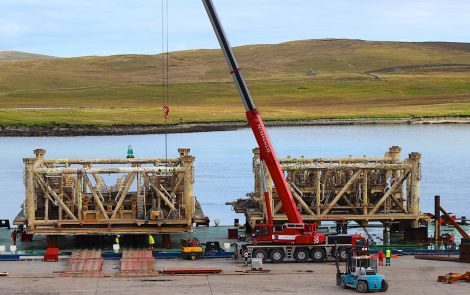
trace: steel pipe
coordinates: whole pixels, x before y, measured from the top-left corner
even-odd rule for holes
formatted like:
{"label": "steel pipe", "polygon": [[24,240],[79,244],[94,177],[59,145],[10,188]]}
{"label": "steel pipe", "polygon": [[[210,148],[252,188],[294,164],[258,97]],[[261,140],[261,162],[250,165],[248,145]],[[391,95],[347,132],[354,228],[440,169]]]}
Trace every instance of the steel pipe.
{"label": "steel pipe", "polygon": [[168,163],[179,163],[181,159],[173,158],[166,159],[150,158],[128,158],[106,159],[100,159],[94,158],[96,159],[44,159],[42,162],[46,164],[70,164],[68,165],[75,164],[122,164],[133,163],[146,164],[146,163],[150,164],[161,163],[161,164]]}
{"label": "steel pipe", "polygon": [[57,168],[39,168],[33,169],[34,173],[41,174],[67,174],[92,173],[100,174],[123,173],[177,173],[181,173],[185,171],[183,167],[131,167],[109,168],[70,168],[61,167]]}
{"label": "steel pipe", "polygon": [[296,163],[322,163],[320,162],[327,163],[334,163],[338,162],[351,163],[391,163],[393,159],[387,158],[382,158],[356,157],[354,158],[344,157],[342,158],[281,158],[280,161],[281,164]]}
{"label": "steel pipe", "polygon": [[390,164],[380,163],[366,164],[362,163],[352,164],[328,163],[312,163],[308,164],[303,164],[299,165],[291,164],[286,164],[280,165],[284,171],[307,170],[309,169],[314,170],[320,169],[339,170],[355,170],[359,169],[378,170],[408,170],[412,168],[412,165],[408,164]]}

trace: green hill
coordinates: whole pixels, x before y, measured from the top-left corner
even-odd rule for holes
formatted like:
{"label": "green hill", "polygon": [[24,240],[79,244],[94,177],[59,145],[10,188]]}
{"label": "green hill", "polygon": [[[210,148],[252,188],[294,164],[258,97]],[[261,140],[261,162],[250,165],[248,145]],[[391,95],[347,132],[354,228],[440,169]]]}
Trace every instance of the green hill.
{"label": "green hill", "polygon": [[15,51],[0,51],[0,62],[3,61],[9,61],[28,60],[47,59],[56,58],[54,57],[45,55],[29,53],[25,52]]}
{"label": "green hill", "polygon": [[[255,100],[267,119],[280,120],[323,118],[369,117],[458,116],[470,116],[470,43],[427,42],[423,43],[391,42],[380,42],[339,39],[297,41],[271,45],[254,45],[238,47],[235,51]],[[0,124],[6,125],[15,124],[94,124],[99,125],[122,124],[162,124],[160,108],[161,102],[162,55],[115,55],[0,62]],[[190,50],[170,53],[170,122],[226,121],[244,120],[244,112],[220,50]]]}

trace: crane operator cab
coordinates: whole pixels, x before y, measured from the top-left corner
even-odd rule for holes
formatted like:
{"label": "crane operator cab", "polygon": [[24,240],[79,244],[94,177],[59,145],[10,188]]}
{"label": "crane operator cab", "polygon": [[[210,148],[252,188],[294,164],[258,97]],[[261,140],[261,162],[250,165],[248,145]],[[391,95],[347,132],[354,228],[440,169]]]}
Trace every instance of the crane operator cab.
{"label": "crane operator cab", "polygon": [[257,239],[261,239],[266,236],[268,236],[271,234],[270,227],[272,227],[271,225],[265,224],[257,224],[254,229],[253,236],[253,238]]}
{"label": "crane operator cab", "polygon": [[367,239],[361,234],[356,235],[358,234],[352,236],[352,240],[351,242],[353,246],[353,248],[355,252],[354,254],[357,256],[368,255],[369,245]]}
{"label": "crane operator cab", "polygon": [[275,226],[268,224],[256,224],[253,233],[252,238],[253,236],[253,241],[257,243],[271,243],[273,240],[273,235],[277,232],[281,231],[282,227],[283,226]]}

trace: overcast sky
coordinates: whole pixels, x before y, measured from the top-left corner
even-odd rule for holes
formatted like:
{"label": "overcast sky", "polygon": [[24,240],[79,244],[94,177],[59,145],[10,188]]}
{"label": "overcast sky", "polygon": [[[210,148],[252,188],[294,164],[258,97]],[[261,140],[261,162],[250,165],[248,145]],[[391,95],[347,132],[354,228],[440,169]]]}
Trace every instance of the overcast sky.
{"label": "overcast sky", "polygon": [[[371,40],[413,41],[451,41],[470,42],[470,1],[465,0],[324,0],[213,0],[232,45],[271,43],[302,39],[333,38],[353,38]],[[161,51],[161,0],[0,0],[0,50],[17,50],[59,56],[105,55],[125,53],[156,53]],[[218,48],[218,44],[200,0],[169,0],[170,20],[170,50],[177,50],[203,48]]]}

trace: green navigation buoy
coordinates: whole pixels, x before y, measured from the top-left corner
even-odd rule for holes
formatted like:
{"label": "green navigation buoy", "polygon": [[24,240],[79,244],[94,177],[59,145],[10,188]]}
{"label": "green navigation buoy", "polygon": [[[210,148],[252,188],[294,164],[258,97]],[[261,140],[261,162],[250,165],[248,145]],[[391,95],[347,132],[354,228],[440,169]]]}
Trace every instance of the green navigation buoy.
{"label": "green navigation buoy", "polygon": [[127,158],[134,158],[133,150],[131,145],[128,146],[127,154]]}

